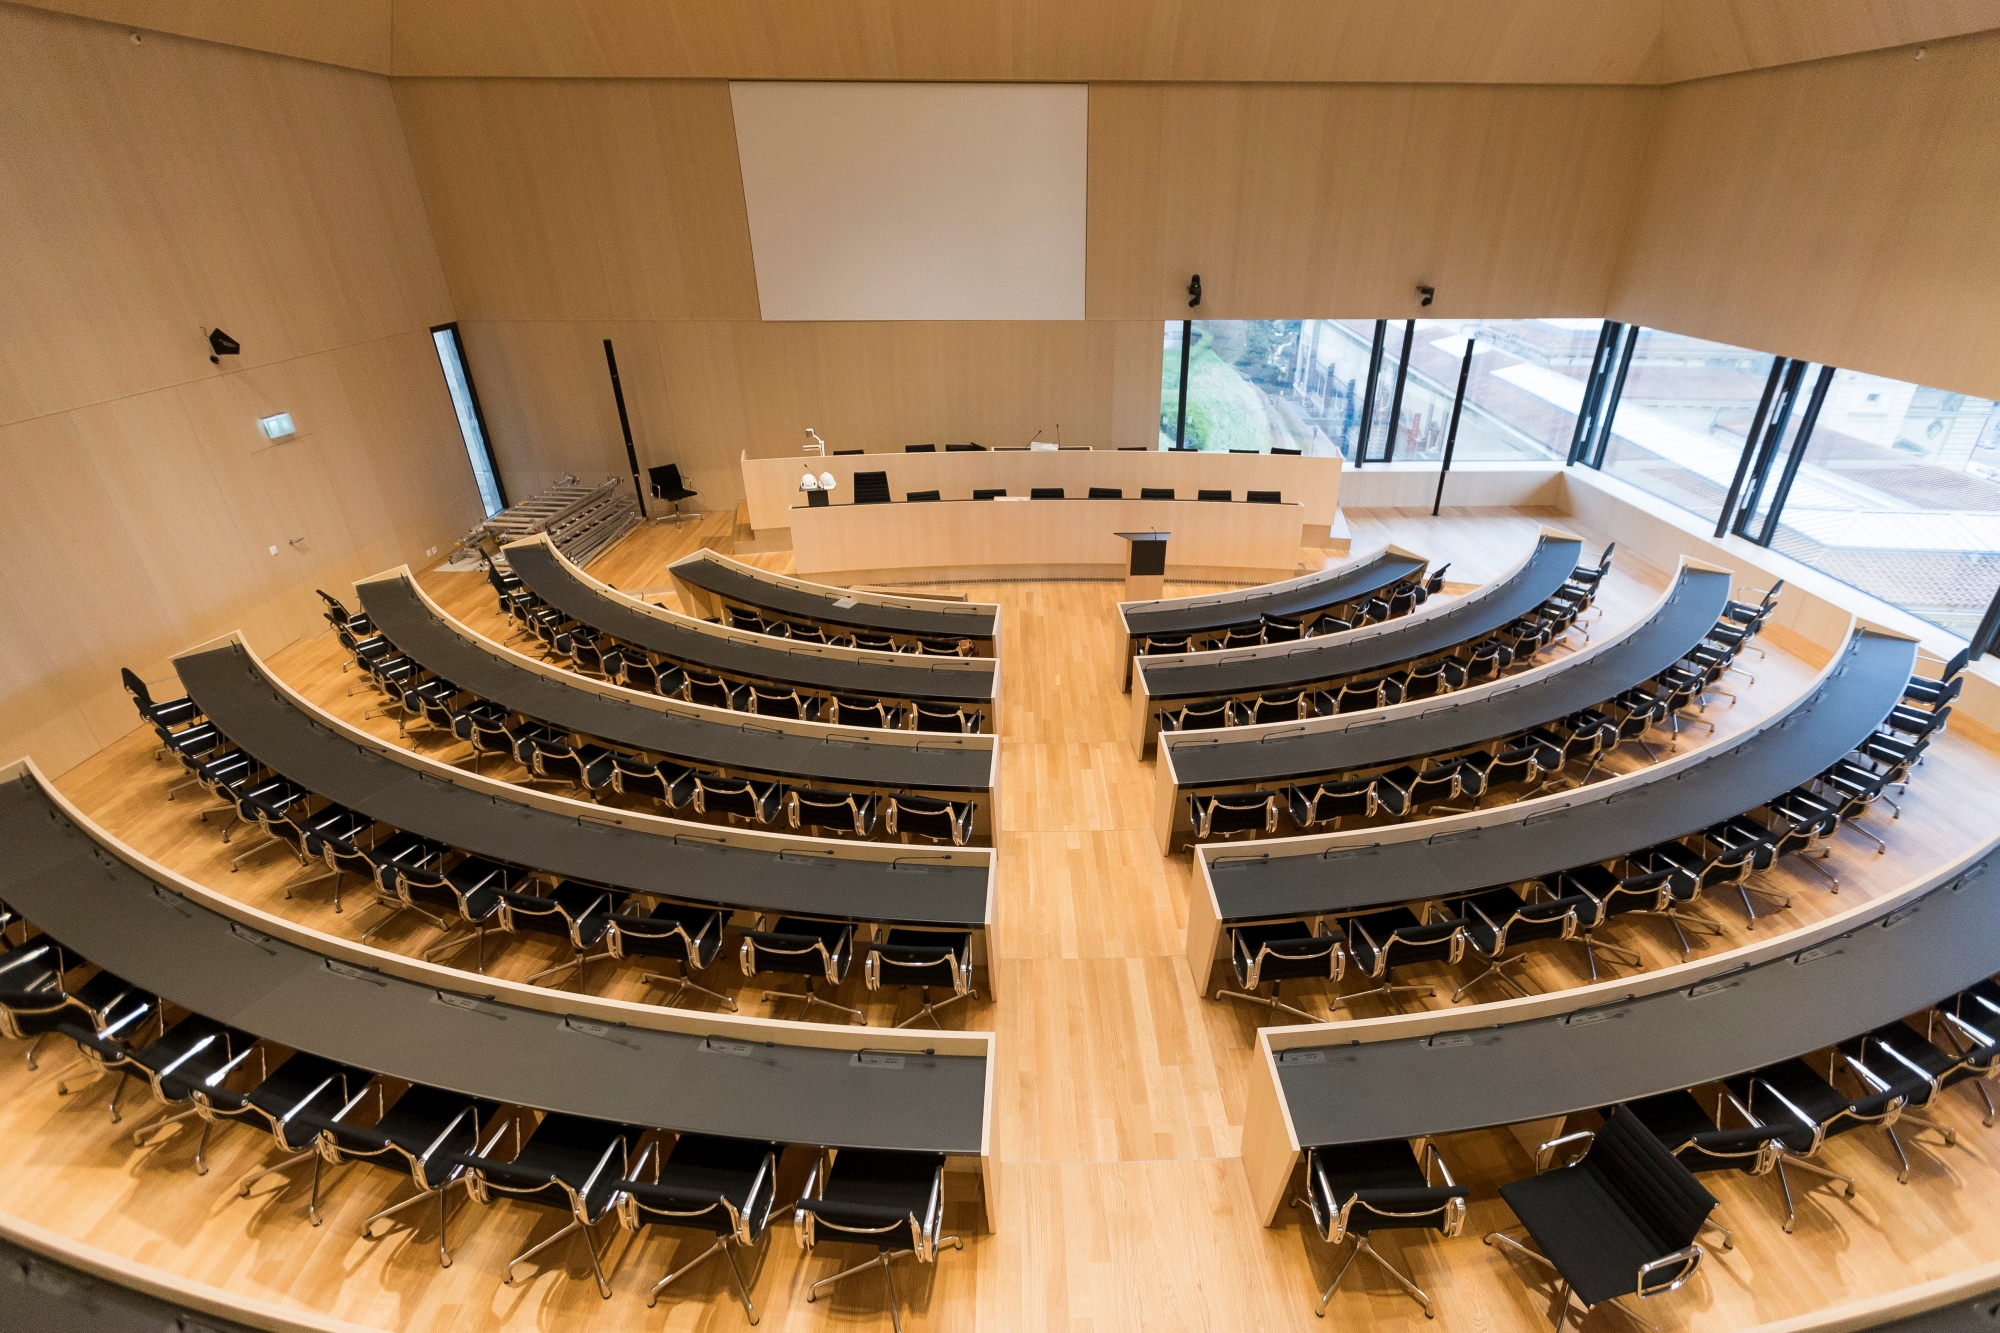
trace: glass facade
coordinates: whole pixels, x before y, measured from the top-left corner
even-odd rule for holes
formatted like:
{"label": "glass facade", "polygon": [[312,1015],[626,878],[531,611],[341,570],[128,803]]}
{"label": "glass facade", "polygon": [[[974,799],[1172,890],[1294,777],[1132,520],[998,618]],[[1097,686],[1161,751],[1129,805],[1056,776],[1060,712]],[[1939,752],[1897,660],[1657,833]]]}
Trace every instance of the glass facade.
{"label": "glass facade", "polygon": [[1600,469],[1712,522],[1717,521],[1776,357],[1768,354],[1653,329],[1639,329]]}
{"label": "glass facade", "polygon": [[490,518],[506,508],[506,502],[483,426],[483,418],[464,358],[456,324],[439,326],[432,330],[434,343],[453,404],[464,444],[486,516]]}

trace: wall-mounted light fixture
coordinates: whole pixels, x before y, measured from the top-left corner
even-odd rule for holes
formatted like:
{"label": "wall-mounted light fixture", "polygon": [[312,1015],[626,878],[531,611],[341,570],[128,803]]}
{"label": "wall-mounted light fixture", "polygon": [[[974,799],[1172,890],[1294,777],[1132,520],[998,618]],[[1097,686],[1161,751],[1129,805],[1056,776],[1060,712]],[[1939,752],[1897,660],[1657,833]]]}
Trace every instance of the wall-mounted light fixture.
{"label": "wall-mounted light fixture", "polygon": [[218,328],[209,330],[207,337],[211,350],[211,363],[219,364],[220,357],[224,355],[237,355],[241,352],[240,344]]}
{"label": "wall-mounted light fixture", "polygon": [[1202,296],[1202,285],[1199,273],[1192,275],[1191,280],[1186,289],[1189,296],[1188,308],[1196,308],[1201,304]]}
{"label": "wall-mounted light fixture", "polygon": [[258,420],[258,426],[267,438],[274,441],[280,440],[293,436],[297,431],[289,413],[279,413]]}
{"label": "wall-mounted light fixture", "polygon": [[1420,303],[1421,307],[1428,307],[1432,305],[1436,292],[1435,286],[1419,284],[1416,289],[1421,298]]}

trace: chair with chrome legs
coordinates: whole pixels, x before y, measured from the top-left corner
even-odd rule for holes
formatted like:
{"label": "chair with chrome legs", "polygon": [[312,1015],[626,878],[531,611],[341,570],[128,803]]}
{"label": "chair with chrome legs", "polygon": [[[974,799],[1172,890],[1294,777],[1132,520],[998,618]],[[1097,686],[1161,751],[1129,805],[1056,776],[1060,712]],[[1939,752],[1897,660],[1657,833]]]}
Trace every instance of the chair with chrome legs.
{"label": "chair with chrome legs", "polygon": [[1769,802],[1765,808],[1774,837],[1773,846],[1776,859],[1796,855],[1804,865],[1828,881],[1835,893],[1839,890],[1839,876],[1819,863],[1831,857],[1830,839],[1839,827],[1839,811],[1805,787],[1799,787]]}
{"label": "chair with chrome legs", "polygon": [[[1500,1194],[1538,1248],[1534,1249],[1495,1230],[1485,1237],[1553,1270],[1561,1282],[1553,1328],[1560,1333],[1572,1311],[1572,1301],[1581,1301],[1586,1315],[1597,1305],[1629,1296],[1644,1300],[1675,1291],[1693,1276],[1705,1252],[1696,1239],[1718,1202],[1628,1108],[1615,1106],[1600,1129],[1571,1134],[1541,1146],[1535,1176],[1500,1186]],[[1554,1152],[1572,1147],[1581,1150],[1563,1166],[1549,1170]]]}
{"label": "chair with chrome legs", "polygon": [[[877,993],[883,986],[916,987],[920,992],[920,1006],[916,1013],[894,1026],[908,1027],[927,1017],[940,1029],[936,1011],[960,1000],[979,997],[972,985],[972,933],[913,929],[889,929],[884,936],[868,943],[863,965],[866,990]],[[946,998],[933,1004],[930,993],[934,987],[950,991]]]}
{"label": "chair with chrome legs", "polygon": [[1219,699],[1187,704],[1161,714],[1159,721],[1162,732],[1177,732],[1224,728],[1232,724],[1233,717],[1230,700]]}
{"label": "chair with chrome legs", "polygon": [[[376,1212],[364,1221],[360,1235],[370,1241],[381,1239],[371,1231],[375,1222],[434,1198],[438,1209],[438,1250],[440,1267],[450,1267],[447,1205],[450,1188],[465,1181],[468,1157],[479,1150],[481,1129],[492,1125],[500,1110],[497,1103],[422,1084],[410,1086],[392,1100],[383,1080],[375,1080],[362,1087],[322,1126],[319,1148],[327,1166],[361,1162],[406,1172],[418,1192]],[[315,1207],[319,1180],[316,1167]]]}
{"label": "chair with chrome legs", "polygon": [[1189,795],[1190,813],[1196,840],[1224,837],[1239,833],[1276,833],[1279,814],[1279,797],[1274,793],[1250,792],[1208,795],[1194,794]]}
{"label": "chair with chrome legs", "polygon": [[457,854],[439,844],[424,844],[409,848],[381,867],[377,881],[384,891],[377,904],[391,908],[391,914],[375,924],[363,937],[364,942],[402,911],[413,911],[447,935],[422,951],[427,961],[441,954],[452,954],[472,943],[476,949],[476,971],[484,972],[484,935],[499,913],[501,892],[529,879],[528,873],[475,857]]}
{"label": "chair with chrome legs", "polygon": [[873,1245],[879,1253],[872,1259],[810,1284],[806,1300],[812,1304],[822,1288],[877,1266],[883,1270],[894,1331],[902,1333],[892,1260],[907,1253],[919,1263],[935,1263],[942,1245],[964,1249],[960,1238],[942,1235],[944,1155],[851,1148],[821,1155],[794,1210],[801,1247],[810,1254],[821,1242]]}
{"label": "chair with chrome legs", "polygon": [[613,760],[614,752],[605,747],[592,744],[576,744],[565,738],[530,737],[525,740],[528,751],[525,762],[537,780],[565,783],[579,789],[592,800],[597,800],[602,792],[612,788],[615,770]]}
{"label": "chair with chrome legs", "polygon": [[143,1010],[157,1002],[154,997],[102,968],[72,989],[65,975],[85,964],[46,936],[38,936],[0,956],[0,1035],[30,1042],[25,1063],[33,1071],[40,1048],[49,1037],[65,1035],[65,1024],[77,1030],[101,1033],[124,1020],[135,1008]]}
{"label": "chair with chrome legs", "polygon": [[765,972],[801,975],[806,989],[801,993],[765,990],[760,995],[765,1000],[802,1000],[808,1018],[814,1005],[831,1008],[860,1019],[861,1011],[821,997],[814,987],[823,980],[831,990],[837,991],[851,967],[855,927],[854,923],[781,916],[766,929],[766,917],[759,916],[753,928],[743,931],[738,963],[745,978],[753,978]]}
{"label": "chair with chrome legs", "polygon": [[824,706],[827,721],[831,724],[891,729],[900,728],[904,725],[903,708],[898,704],[878,699],[864,698],[836,694],[829,697]]}
{"label": "chair with chrome legs", "polygon": [[641,981],[674,984],[673,992],[657,1003],[672,1006],[689,990],[715,998],[735,1012],[736,999],[696,983],[692,974],[705,971],[715,962],[723,946],[725,914],[718,909],[661,902],[644,916],[612,913],[605,939],[611,958],[661,959],[680,963],[679,976],[649,971],[642,974]]}
{"label": "chair with chrome legs", "polygon": [[56,1033],[75,1042],[83,1059],[57,1081],[58,1096],[69,1096],[76,1069],[88,1070],[90,1079],[114,1072],[119,1076],[107,1105],[111,1123],[120,1122],[119,1100],[125,1085],[137,1067],[135,1058],[168,1030],[165,1002],[145,992],[127,991],[108,1009],[97,1013],[73,1006],[67,1007],[57,1021]]}
{"label": "chair with chrome legs", "polygon": [[888,797],[885,803],[884,829],[891,838],[906,835],[929,841],[962,846],[970,840],[976,806],[973,801],[957,802],[927,797],[899,794]]}
{"label": "chair with chrome legs", "polygon": [[1329,823],[1338,831],[1342,820],[1349,817],[1372,818],[1381,808],[1374,778],[1363,778],[1343,781],[1323,781],[1312,787],[1297,786],[1285,789],[1284,794],[1292,821],[1300,829],[1309,830],[1318,825]]}
{"label": "chair with chrome legs", "polygon": [[748,779],[723,777],[696,772],[692,789],[692,807],[697,814],[719,814],[731,820],[745,821],[754,824],[768,824],[777,817],[779,788],[777,783],[757,784]]}
{"label": "chair with chrome legs", "polygon": [[[1308,1148],[1305,1166],[1307,1194],[1292,1205],[1307,1204],[1320,1237],[1334,1246],[1351,1239],[1352,1248],[1328,1287],[1320,1295],[1314,1313],[1322,1318],[1332,1297],[1356,1259],[1366,1256],[1424,1308],[1427,1319],[1436,1316],[1432,1299],[1371,1243],[1374,1230],[1435,1230],[1448,1239],[1460,1234],[1465,1219],[1470,1188],[1456,1185],[1433,1140],[1422,1140],[1420,1150],[1404,1139]],[[1432,1166],[1443,1184],[1432,1183]]]}
{"label": "chair with chrome legs", "polygon": [[1525,953],[1508,954],[1509,949],[1538,940],[1572,940],[1578,935],[1580,909],[1596,914],[1596,902],[1582,893],[1532,903],[1512,886],[1500,886],[1457,900],[1454,911],[1466,922],[1466,943],[1476,959],[1488,963],[1484,970],[1458,987],[1451,997],[1455,1004],[1475,986],[1489,979],[1522,997],[1530,992],[1504,969],[1527,961]]}
{"label": "chair with chrome legs", "polygon": [[1401,993],[1434,995],[1435,987],[1394,983],[1390,976],[1392,967],[1417,962],[1444,962],[1455,964],[1462,959],[1466,944],[1468,921],[1461,915],[1426,922],[1408,908],[1397,908],[1350,917],[1347,921],[1346,951],[1362,977],[1381,983],[1371,988],[1335,998],[1335,1003],[1344,1006],[1357,999],[1380,996],[1391,1003]]}
{"label": "chair with chrome legs", "polygon": [[[514,1267],[570,1235],[580,1233],[585,1240],[600,1295],[608,1300],[613,1292],[601,1264],[594,1228],[617,1207],[622,1184],[629,1173],[631,1152],[643,1132],[638,1127],[561,1113],[548,1113],[530,1131],[522,1129],[526,1113],[518,1110],[506,1123],[492,1129],[476,1155],[468,1159],[468,1191],[480,1204],[491,1205],[497,1195],[567,1212],[571,1220],[559,1230],[511,1259],[506,1265],[504,1285],[514,1284]],[[512,1149],[506,1157],[496,1155],[505,1148]]]}
{"label": "chair with chrome legs", "polygon": [[[1905,1094],[1851,1058],[1835,1052],[1824,1077],[1803,1058],[1787,1060],[1724,1080],[1725,1086],[1755,1120],[1769,1130],[1778,1150],[1776,1169],[1787,1209],[1783,1229],[1792,1232],[1796,1212],[1787,1168],[1797,1168],[1843,1185],[1847,1198],[1855,1195],[1855,1180],[1812,1160],[1828,1139],[1851,1130],[1872,1126],[1891,1127],[1904,1108]],[[1859,1098],[1850,1098],[1834,1086],[1829,1077],[1841,1062],[1869,1089]]]}
{"label": "chair with chrome legs", "polygon": [[659,763],[620,753],[613,752],[612,788],[622,795],[650,798],[669,811],[686,807],[693,800],[696,777],[696,770],[669,763]]}
{"label": "chair with chrome legs", "polygon": [[748,686],[745,698],[747,711],[753,714],[799,721],[812,721],[816,719],[817,702],[814,696],[802,694],[795,688],[781,692],[774,689],[761,688],[753,683]]}
{"label": "chair with chrome legs", "polygon": [[1932,1037],[1943,1036],[1962,1061],[1979,1072],[1979,1080],[1972,1085],[1984,1105],[1983,1122],[1988,1128],[1995,1123],[1996,1107],[1985,1083],[2000,1075],[2000,986],[1988,979],[1940,1003],[1927,1016],[1927,1027]]}
{"label": "chair with chrome legs", "polygon": [[140,1127],[132,1135],[134,1145],[143,1145],[145,1137],[186,1119],[200,1118],[201,1128],[193,1158],[197,1174],[206,1175],[205,1151],[215,1118],[205,1113],[198,1097],[208,1079],[230,1069],[238,1055],[246,1053],[259,1042],[257,1036],[193,1013],[168,1029],[163,1036],[132,1055],[131,1068],[146,1075],[163,1116]]}
{"label": "chair with chrome legs", "polygon": [[[1322,929],[1317,932],[1303,920],[1240,926],[1230,928],[1231,964],[1239,990],[1217,989],[1214,999],[1228,999],[1266,1007],[1274,1017],[1279,1010],[1313,1023],[1327,1020],[1281,999],[1281,985],[1287,979],[1326,979],[1330,990],[1329,1008],[1338,1003],[1338,983],[1345,971],[1346,953],[1342,937]],[[1271,987],[1268,997],[1255,992],[1267,981]]]}
{"label": "chair with chrome legs", "polygon": [[[273,1069],[267,1069],[246,1093],[228,1093],[218,1088],[205,1089],[202,1100],[217,1113],[262,1121],[283,1157],[242,1177],[236,1183],[237,1197],[247,1197],[256,1181],[283,1172],[310,1159],[315,1167],[308,1209],[313,1226],[321,1225],[317,1202],[325,1159],[320,1149],[320,1135],[335,1113],[371,1082],[373,1072],[297,1051]],[[266,1048],[260,1044],[254,1050],[261,1060]],[[238,1062],[248,1059],[252,1052],[246,1052]]]}
{"label": "chair with chrome legs", "polygon": [[924,732],[951,734],[979,734],[982,726],[982,715],[977,709],[933,704],[918,699],[912,703],[908,723],[908,729]]}
{"label": "chair with chrome legs", "polygon": [[789,787],[785,790],[783,804],[789,826],[794,829],[806,828],[866,838],[873,831],[880,806],[880,799],[873,794],[816,790],[803,787]]}
{"label": "chair with chrome legs", "polygon": [[1569,938],[1583,946],[1592,982],[1599,978],[1597,953],[1604,952],[1621,964],[1636,967],[1644,962],[1638,951],[1599,940],[1596,933],[1610,921],[1624,914],[1650,914],[1663,911],[1671,905],[1667,883],[1680,872],[1671,868],[1656,871],[1621,874],[1607,865],[1594,863],[1561,872],[1556,878],[1556,892],[1565,897],[1579,897],[1577,934]]}
{"label": "chair with chrome legs", "polygon": [[714,1244],[652,1285],[648,1305],[652,1307],[666,1287],[719,1252],[724,1257],[752,1326],[760,1321],[745,1276],[734,1257],[737,1249],[756,1249],[766,1234],[775,1203],[778,1144],[689,1133],[680,1134],[669,1151],[657,1140],[647,1145],[627,1178],[620,1182],[617,1206],[622,1226],[636,1234],[648,1225],[696,1230],[715,1236]]}
{"label": "chair with chrome legs", "polygon": [[129,668],[121,668],[121,680],[142,719],[159,731],[170,732],[195,720],[201,716],[198,706],[187,696],[158,703],[154,701],[145,682]]}
{"label": "chair with chrome legs", "polygon": [[524,979],[530,984],[574,968],[579,992],[587,992],[586,977],[588,963],[612,956],[608,947],[598,949],[605,943],[612,917],[630,896],[627,892],[572,880],[562,880],[542,896],[513,889],[499,889],[499,927],[510,934],[535,933],[567,940],[572,951],[568,960],[539,971]]}
{"label": "chair with chrome legs", "polygon": [[[1753,1176],[1767,1175],[1775,1168],[1779,1149],[1768,1128],[1758,1123],[1726,1089],[1717,1093],[1715,1110],[1712,1115],[1692,1091],[1678,1090],[1624,1103],[1625,1107],[1692,1173],[1732,1170]],[[1733,1249],[1733,1231],[1715,1220],[1712,1213],[1704,1225],[1720,1233],[1724,1249]],[[1738,1125],[1723,1129],[1724,1107],[1734,1110]],[[1612,1108],[1600,1112],[1608,1119]]]}
{"label": "chair with chrome legs", "polygon": [[[1957,1129],[1918,1111],[1928,1111],[1937,1096],[1958,1082],[1991,1078],[2000,1068],[1991,1049],[1969,1059],[1947,1052],[1899,1020],[1840,1044],[1840,1054],[1886,1083],[1906,1100],[1897,1121],[1942,1134],[1948,1147],[1957,1144]],[[1909,1164],[1893,1123],[1885,1127],[1902,1165],[1899,1181],[1907,1184]]]}

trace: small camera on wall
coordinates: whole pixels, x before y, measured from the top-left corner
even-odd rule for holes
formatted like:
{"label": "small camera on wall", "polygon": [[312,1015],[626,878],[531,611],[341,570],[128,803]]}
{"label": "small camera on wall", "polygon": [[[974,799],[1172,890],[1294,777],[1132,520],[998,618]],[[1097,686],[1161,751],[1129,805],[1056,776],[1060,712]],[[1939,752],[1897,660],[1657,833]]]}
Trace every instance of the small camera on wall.
{"label": "small camera on wall", "polygon": [[1421,298],[1420,305],[1425,308],[1432,305],[1436,292],[1435,286],[1419,284],[1416,289]]}

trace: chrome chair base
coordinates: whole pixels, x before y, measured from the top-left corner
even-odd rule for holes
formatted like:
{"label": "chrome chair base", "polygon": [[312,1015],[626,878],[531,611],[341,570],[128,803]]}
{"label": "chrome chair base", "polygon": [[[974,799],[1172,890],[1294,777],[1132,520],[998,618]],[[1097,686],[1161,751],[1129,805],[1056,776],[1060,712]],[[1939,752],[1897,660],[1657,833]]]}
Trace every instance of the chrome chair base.
{"label": "chrome chair base", "polygon": [[434,927],[441,930],[449,929],[445,918],[403,902],[385,893],[377,895],[377,901],[372,906],[389,908],[388,913],[360,935],[360,942],[365,943],[405,912],[414,912]]}
{"label": "chrome chair base", "polygon": [[539,971],[525,979],[528,984],[535,984],[545,977],[575,969],[577,974],[577,983],[579,992],[585,992],[584,980],[589,962],[611,958],[609,950],[592,953],[579,953],[563,963]]}
{"label": "chrome chair base", "polygon": [[1690,955],[1693,947],[1687,936],[1687,929],[1712,937],[1720,937],[1725,931],[1720,924],[1698,913],[1680,911],[1673,907],[1656,911],[1649,910],[1631,913],[1635,915],[1656,917],[1666,921],[1675,931],[1684,958]]}
{"label": "chrome chair base", "polygon": [[1886,842],[1869,830],[1861,826],[1852,819],[1844,819],[1840,825],[1841,829],[1855,832],[1868,839],[1876,845],[1878,855],[1886,854]]}
{"label": "chrome chair base", "polygon": [[1842,1174],[1804,1158],[1780,1151],[1775,1166],[1785,1203],[1786,1215],[1782,1229],[1789,1235],[1793,1230],[1795,1219],[1795,1203],[1787,1172],[1788,1165],[1845,1185],[1845,1197],[1855,1197],[1856,1187],[1854,1178]]}
{"label": "chrome chair base", "polygon": [[580,1232],[584,1237],[601,1298],[608,1300],[612,1294],[612,1288],[602,1269],[596,1239],[590,1226],[574,1219],[557,1232],[526,1250],[507,1263],[503,1285],[513,1285],[513,1268],[537,1253],[574,1233]]}
{"label": "chrome chair base", "polygon": [[[1527,961],[1527,954],[1517,954],[1513,956],[1494,958],[1485,969],[1456,989],[1452,994],[1451,1002],[1455,1004],[1475,986],[1489,978],[1510,990],[1519,997],[1525,998],[1532,993],[1518,981],[1506,973],[1504,969]],[[1587,952],[1590,945],[1585,941]]]}
{"label": "chrome chair base", "polygon": [[1802,848],[1790,854],[1797,857],[1798,861],[1828,881],[1832,885],[1831,892],[1838,894],[1840,882],[1838,875],[1825,868],[1820,862],[1830,858],[1831,848],[1820,848],[1817,860],[1810,855],[1811,848]]}
{"label": "chrome chair base", "polygon": [[689,975],[674,976],[662,973],[645,972],[641,977],[642,982],[672,983],[675,989],[663,999],[655,1003],[673,1007],[685,992],[692,990],[717,1000],[726,1005],[732,1013],[738,1010],[736,998],[695,983]]}
{"label": "chrome chair base", "polygon": [[764,1001],[780,1000],[803,1001],[805,1006],[802,1017],[809,1016],[814,1005],[830,1008],[857,1018],[864,1018],[862,1011],[827,1000],[817,995],[809,976],[806,980],[806,989],[801,993],[767,990],[760,993]]}
{"label": "chrome chair base", "polygon": [[1337,996],[1337,1004],[1343,1007],[1358,999],[1380,996],[1393,1003],[1394,997],[1401,993],[1418,994],[1426,996],[1435,996],[1435,988],[1430,986],[1407,984],[1396,984],[1385,981],[1382,985],[1368,989]]}
{"label": "chrome chair base", "polygon": [[748,1285],[736,1262],[732,1237],[724,1234],[711,1247],[655,1283],[649,1293],[648,1308],[656,1306],[660,1293],[669,1285],[719,1252],[727,1262],[730,1274],[745,1310],[748,1322],[754,1327],[761,1321],[748,1290]]}
{"label": "chrome chair base", "polygon": [[969,990],[963,993],[955,993],[934,1004],[930,999],[930,987],[922,988],[920,1008],[910,1017],[895,1024],[897,1028],[909,1027],[928,1017],[935,1027],[942,1029],[943,1025],[936,1017],[936,1012],[952,1003],[969,998],[978,999],[977,990]]}
{"label": "chrome chair base", "polygon": [[1636,967],[1642,965],[1643,959],[1637,951],[1595,940],[1588,932],[1575,937],[1575,941],[1584,947],[1592,983],[1600,979],[1596,956],[1600,951],[1622,965]]}
{"label": "chrome chair base", "polygon": [[[806,1299],[809,1304],[815,1301],[820,1289],[858,1273],[878,1267],[883,1271],[888,1292],[889,1305],[894,1333],[902,1333],[898,1299],[890,1263],[895,1257],[914,1253],[910,1249],[884,1250],[874,1258],[811,1284]],[[949,1244],[958,1250],[963,1251],[963,1241],[953,1235],[939,1239],[939,1246]]]}
{"label": "chrome chair base", "polygon": [[[374,1241],[385,1238],[374,1236],[371,1231],[374,1223],[411,1206],[435,1197],[438,1205],[438,1246],[440,1267],[447,1268],[452,1265],[447,1242],[447,1206],[449,1193],[456,1180],[420,1192],[378,1211],[365,1220],[361,1229],[363,1239]],[[543,1247],[538,1245],[512,1262],[517,1262]],[[570,1227],[550,1239],[557,1239],[575,1227],[573,1222]],[[317,1196],[318,1179],[316,1167],[315,1186],[315,1201]],[[512,1280],[510,1262],[508,1282]]]}
{"label": "chrome chair base", "polygon": [[1352,1235],[1353,1247],[1331,1283],[1321,1294],[1314,1313],[1323,1319],[1329,1302],[1355,1260],[1365,1255],[1389,1276],[1423,1307],[1427,1320],[1436,1318],[1433,1300],[1407,1276],[1372,1246],[1370,1238],[1365,1232]]}
{"label": "chrome chair base", "polygon": [[252,1184],[266,1176],[284,1172],[308,1159],[314,1162],[312,1190],[308,1202],[308,1212],[313,1226],[318,1227],[323,1221],[317,1206],[320,1193],[324,1159],[316,1147],[295,1153],[272,1165],[254,1171],[240,1178],[236,1183],[237,1197],[248,1197]]}
{"label": "chrome chair base", "polygon": [[1261,996],[1253,993],[1219,988],[1214,997],[1218,1000],[1227,999],[1265,1007],[1274,1012],[1281,1011],[1294,1015],[1310,1023],[1329,1021],[1304,1009],[1285,1002],[1279,996],[1279,983],[1273,982],[1270,996]]}
{"label": "chrome chair base", "polygon": [[1792,895],[1785,892],[1754,884],[1744,880],[1736,884],[1746,915],[1746,930],[1754,928],[1759,916],[1751,900],[1751,894],[1776,902],[1779,910],[1788,910],[1792,903]]}
{"label": "chrome chair base", "polygon": [[[1554,1264],[1547,1257],[1500,1232],[1488,1232],[1483,1241],[1489,1246],[1499,1243],[1560,1275]],[[1553,1333],[1562,1333],[1572,1311],[1572,1290],[1568,1281],[1561,1281],[1553,1306]],[[1613,1307],[1647,1328],[1657,1330],[1658,1326],[1623,1303],[1620,1297],[1607,1302]],[[1594,1307],[1585,1307],[1585,1317]]]}

